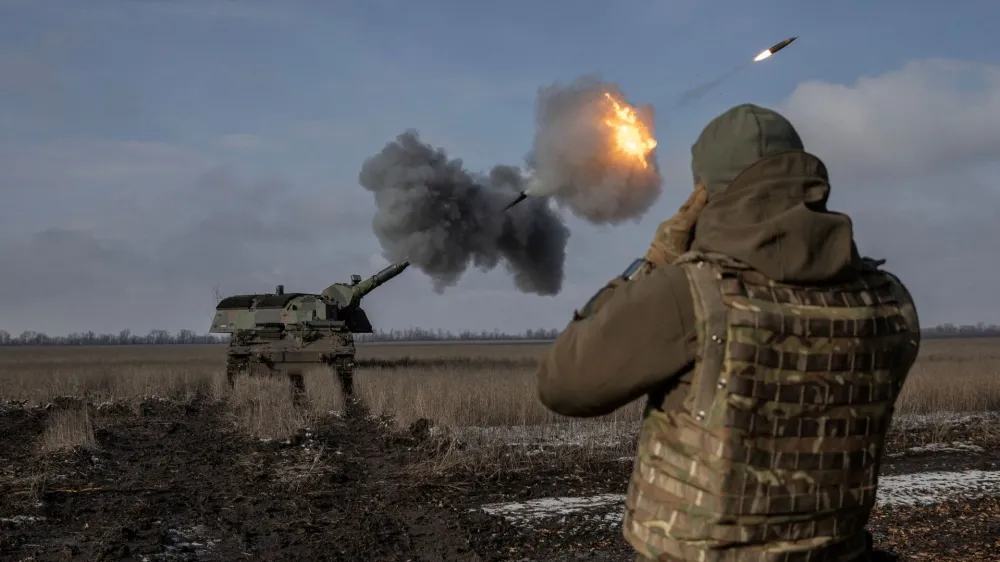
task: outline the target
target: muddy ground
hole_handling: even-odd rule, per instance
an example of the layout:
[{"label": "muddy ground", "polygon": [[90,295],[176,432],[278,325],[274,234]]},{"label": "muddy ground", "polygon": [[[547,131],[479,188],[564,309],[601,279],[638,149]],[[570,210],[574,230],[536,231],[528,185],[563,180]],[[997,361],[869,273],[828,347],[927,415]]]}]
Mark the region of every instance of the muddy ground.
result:
[{"label": "muddy ground", "polygon": [[[210,403],[181,404],[152,400],[138,410],[110,405],[93,410],[98,449],[67,454],[39,456],[37,442],[51,409],[6,406],[0,412],[0,560],[172,561],[291,560],[412,561],[633,560],[616,524],[621,511],[612,500],[624,492],[631,465],[618,457],[574,467],[541,459],[532,470],[453,471],[444,476],[414,467],[414,462],[434,460],[433,443],[421,426],[402,434],[389,430],[386,423],[362,415],[336,416],[285,442],[252,440],[235,431],[224,404]],[[1000,497],[979,490],[976,501],[957,496],[925,506],[893,505],[878,508],[872,527],[877,543],[900,554],[903,560],[1000,560]],[[885,469],[888,475],[932,470],[997,471],[997,451],[969,450],[949,453],[928,451],[894,457]],[[594,503],[528,520],[486,506],[522,506],[559,497],[596,497]]]}]

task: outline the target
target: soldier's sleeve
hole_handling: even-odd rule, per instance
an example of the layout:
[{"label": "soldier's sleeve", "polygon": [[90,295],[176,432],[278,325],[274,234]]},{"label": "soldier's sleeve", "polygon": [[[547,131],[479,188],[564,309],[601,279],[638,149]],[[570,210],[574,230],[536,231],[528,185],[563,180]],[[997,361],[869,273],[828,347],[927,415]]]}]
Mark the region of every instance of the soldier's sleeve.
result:
[{"label": "soldier's sleeve", "polygon": [[539,400],[548,408],[561,415],[583,417],[605,415],[651,391],[656,387],[685,372],[694,360],[697,340],[693,303],[686,275],[681,269],[673,266],[662,266],[646,275],[627,281],[617,279],[610,282],[576,313],[540,363],[537,374]]},{"label": "soldier's sleeve", "polygon": [[[901,311],[907,323],[909,330],[909,337],[903,354],[904,380],[917,359],[922,341],[920,322],[914,299],[908,289],[898,277],[891,273],[885,272],[889,274],[895,282],[894,288],[902,304]],[[900,381],[901,386],[904,381]]]}]

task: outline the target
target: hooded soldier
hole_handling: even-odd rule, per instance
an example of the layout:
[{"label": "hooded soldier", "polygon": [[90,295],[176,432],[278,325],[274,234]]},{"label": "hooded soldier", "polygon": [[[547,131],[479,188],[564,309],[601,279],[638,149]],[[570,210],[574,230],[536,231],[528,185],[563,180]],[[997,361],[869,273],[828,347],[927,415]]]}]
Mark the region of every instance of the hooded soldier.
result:
[{"label": "hooded soldier", "polygon": [[885,437],[898,394],[916,357],[920,345],[919,321],[913,300],[900,280],[857,252],[849,216],[827,210],[830,187],[825,164],[806,151],[792,124],[775,112],[748,103],[730,109],[709,123],[691,149],[695,189],[678,214],[660,225],[638,276],[614,278],[576,313],[540,365],[536,378],[541,403],[561,415],[584,417],[605,415],[644,395],[647,399],[626,506],[622,533],[644,561],[851,562],[872,560],[871,540],[866,527],[874,502]]}]

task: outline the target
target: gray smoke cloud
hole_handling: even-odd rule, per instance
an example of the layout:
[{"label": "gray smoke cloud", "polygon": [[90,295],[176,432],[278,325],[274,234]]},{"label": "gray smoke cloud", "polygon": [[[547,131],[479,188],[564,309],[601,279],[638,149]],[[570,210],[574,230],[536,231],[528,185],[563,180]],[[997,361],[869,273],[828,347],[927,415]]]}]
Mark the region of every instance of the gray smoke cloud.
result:
[{"label": "gray smoke cloud", "polygon": [[[660,195],[662,180],[653,149],[642,158],[624,155],[616,131],[615,102],[629,108],[620,87],[589,75],[566,85],[556,83],[539,89],[536,111],[536,136],[526,160],[526,171],[514,166],[497,165],[486,175],[474,175],[463,168],[461,160],[449,159],[446,153],[421,141],[416,131],[407,131],[363,163],[359,183],[374,194],[377,210],[372,224],[386,258],[394,262],[406,259],[429,275],[438,291],[455,284],[470,264],[485,271],[496,267],[502,258],[519,291],[552,296],[561,289],[569,231],[548,203],[550,198],[579,217],[597,225],[640,219]],[[653,111],[650,106],[633,107],[637,125],[653,136]],[[504,208],[523,191],[531,196],[505,212]]]},{"label": "gray smoke cloud", "polygon": [[[627,104],[627,98],[619,87],[596,76],[584,76],[568,84],[555,83],[540,89],[536,106],[536,134],[527,162],[533,177],[528,189],[529,194],[550,196],[562,207],[568,209],[575,215],[594,224],[618,224],[628,220],[638,221],[657,200],[661,192],[662,180],[654,149],[647,154],[644,161],[624,156],[617,145],[616,130],[606,122],[614,117],[614,106],[608,95],[620,104]],[[637,123],[655,138],[654,111],[651,105],[633,106]]]},{"label": "gray smoke cloud", "polygon": [[525,179],[518,167],[496,166],[486,175],[474,174],[464,169],[462,160],[448,158],[446,152],[421,141],[417,132],[410,129],[363,163],[359,178],[361,186],[373,193],[378,209],[371,223],[386,258],[394,262],[406,259],[431,277],[438,292],[454,285],[470,264],[482,270],[494,269],[503,258],[519,291],[552,296],[561,290],[569,230],[543,199],[529,199],[504,213],[504,207],[524,189]]}]

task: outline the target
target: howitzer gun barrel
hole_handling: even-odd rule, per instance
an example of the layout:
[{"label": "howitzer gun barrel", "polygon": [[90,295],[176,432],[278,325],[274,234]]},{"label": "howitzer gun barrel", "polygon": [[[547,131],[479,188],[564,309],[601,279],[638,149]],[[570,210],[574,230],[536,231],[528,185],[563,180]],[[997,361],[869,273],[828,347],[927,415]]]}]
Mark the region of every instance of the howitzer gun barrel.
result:
[{"label": "howitzer gun barrel", "polygon": [[513,207],[528,197],[527,191],[522,191],[513,201],[504,207],[504,211],[506,211]]},{"label": "howitzer gun barrel", "polygon": [[323,296],[336,302],[339,308],[346,308],[357,306],[362,298],[383,284],[399,275],[411,265],[407,259],[390,265],[369,278],[352,284],[340,283],[335,283],[327,287],[323,292]]},{"label": "howitzer gun barrel", "polygon": [[355,298],[360,299],[383,284],[399,275],[410,266],[409,260],[404,260],[388,266],[374,275],[358,284],[355,288]]}]

